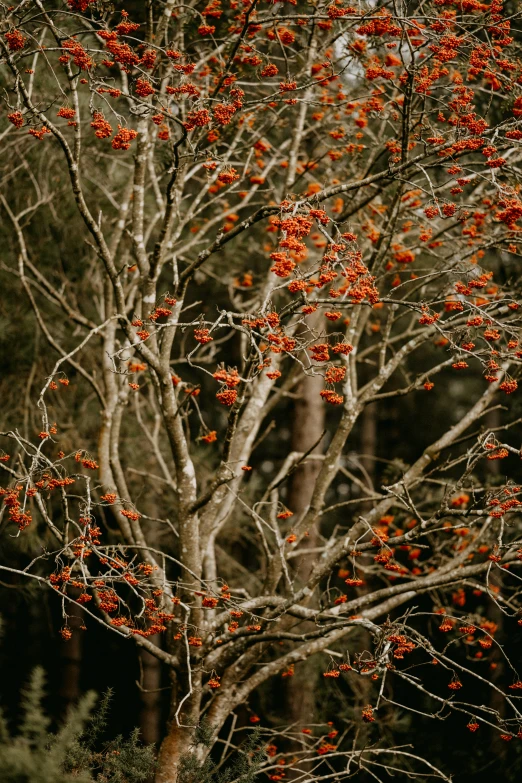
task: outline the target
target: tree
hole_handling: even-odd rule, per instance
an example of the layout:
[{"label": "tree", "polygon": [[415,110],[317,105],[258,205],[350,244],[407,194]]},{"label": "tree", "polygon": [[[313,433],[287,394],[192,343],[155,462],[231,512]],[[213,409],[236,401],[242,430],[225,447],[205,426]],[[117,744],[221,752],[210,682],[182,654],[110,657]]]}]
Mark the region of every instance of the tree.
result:
[{"label": "tree", "polygon": [[[518,587],[520,487],[504,472],[519,461],[516,407],[510,405],[520,366],[519,189],[522,129],[522,69],[517,4],[456,0],[380,4],[220,2],[182,4],[152,0],[125,10],[103,0],[23,0],[2,10],[4,193],[1,197],[8,268],[32,308],[40,335],[20,432],[16,405],[3,436],[5,530],[33,540],[33,555],[23,568],[1,565],[3,572],[47,585],[63,604],[63,638],[71,637],[67,619],[79,603],[88,621],[102,624],[162,661],[173,679],[171,720],[159,753],[157,783],[197,781],[222,743],[224,759],[235,752],[235,730],[260,721],[251,706],[271,678],[291,675],[303,660],[322,660],[325,682],[367,678],[371,703],[345,720],[346,729],[282,729],[294,744],[287,756],[271,741],[262,767],[272,778],[328,779],[343,771],[420,767],[447,780],[446,772],[410,751],[359,742],[357,729],[397,714],[391,682],[400,684],[400,709],[461,715],[463,732],[488,725],[507,741],[521,732],[522,717],[513,693],[484,676],[482,665],[496,645],[492,607],[514,626],[521,610]],[[412,432],[403,432],[416,454],[406,465],[397,442],[386,469],[372,485],[366,457],[351,454],[362,415],[368,406],[410,405]],[[326,432],[297,453],[280,433],[295,398],[313,389],[323,379],[315,401]],[[298,474],[310,476],[301,508],[286,507],[285,498],[295,497]],[[493,689],[504,708],[484,706],[481,688]],[[451,405],[458,393],[467,399],[461,411]],[[484,424],[493,410],[500,410],[493,429]],[[41,262],[42,234],[51,242]],[[502,459],[501,474],[487,468]],[[271,451],[272,467],[258,457]],[[515,672],[509,689],[522,687]]]}]

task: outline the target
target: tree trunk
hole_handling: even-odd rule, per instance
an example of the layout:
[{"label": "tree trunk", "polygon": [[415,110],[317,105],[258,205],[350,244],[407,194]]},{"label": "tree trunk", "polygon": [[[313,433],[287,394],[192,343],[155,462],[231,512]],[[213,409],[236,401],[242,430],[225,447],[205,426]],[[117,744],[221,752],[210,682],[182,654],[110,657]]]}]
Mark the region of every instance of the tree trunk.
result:
[{"label": "tree trunk", "polygon": [[158,766],[155,781],[155,783],[177,783],[180,761],[182,756],[186,754],[192,740],[193,733],[191,729],[171,726],[169,731],[162,743],[158,759]]},{"label": "tree trunk", "polygon": [[[490,672],[491,682],[503,690],[508,686],[504,681],[505,675],[504,659],[498,648],[494,646],[491,656]],[[495,757],[501,763],[505,762],[507,751],[507,743],[501,739],[498,731],[489,727],[491,749]],[[495,602],[490,599],[489,603],[488,618],[497,624],[496,636],[502,644],[504,633],[504,615]],[[496,689],[490,689],[489,707],[503,717],[505,713],[505,702]],[[501,423],[500,411],[496,409],[489,412],[485,418],[486,428],[493,430],[497,429]],[[502,467],[499,460],[486,460],[486,471],[493,477],[497,477],[501,473]],[[502,583],[502,577],[493,569],[489,581],[493,588],[500,587]]]},{"label": "tree trunk", "polygon": [[365,475],[363,480],[371,485],[370,488],[373,488],[376,474],[375,466],[375,458],[377,446],[377,407],[375,403],[366,406],[363,410],[360,416],[360,463]]},{"label": "tree trunk", "polygon": [[[161,664],[159,660],[144,649],[139,650],[141,675],[140,682],[140,694],[141,706],[139,720],[141,738],[145,744],[157,744],[160,739],[161,707]],[[155,644],[160,645],[160,637],[156,635],[150,639]]]},{"label": "tree trunk", "polygon": [[[190,680],[187,669],[177,671],[171,670],[170,674],[172,686],[171,695],[171,713],[167,733],[162,742],[159,753],[155,783],[179,783],[179,773],[182,757],[193,754],[201,761],[198,753],[200,749],[195,747],[194,738],[196,729],[200,724],[201,687],[202,673],[192,670]],[[180,710],[180,702],[190,691],[189,681],[192,687],[192,694],[185,699]],[[197,778],[189,778],[182,783],[197,783]]]},{"label": "tree trunk", "polygon": [[[324,430],[325,418],[324,406],[319,395],[324,384],[321,376],[305,376],[298,389],[299,398],[295,403],[292,430],[292,450],[301,453],[305,452],[318,442]],[[311,719],[315,710],[315,673],[313,662],[305,661],[297,665],[294,676],[287,678],[285,682],[285,697],[288,720],[292,722],[305,722]],[[315,482],[321,466],[320,460],[307,459],[294,473],[290,483],[287,504],[298,518],[305,512],[310,503]],[[315,554],[300,556],[296,576],[298,583],[306,581],[313,566]],[[300,544],[300,548],[312,548],[318,545],[318,530],[314,527]],[[314,449],[312,454],[320,454],[322,450],[320,442]]]},{"label": "tree trunk", "polygon": [[[61,713],[65,717],[69,709],[77,703],[81,693],[80,682],[83,652],[82,628],[84,624],[84,616],[80,607],[71,601],[67,609],[69,613],[67,623],[72,632],[71,638],[66,641],[61,641],[60,646],[61,670],[61,679],[59,691]],[[75,587],[75,592],[79,595],[80,591]]]},{"label": "tree trunk", "polygon": [[[362,473],[362,479],[369,489],[374,489],[377,472],[375,458],[377,450],[377,426],[378,420],[377,403],[365,406],[360,417],[359,454],[359,463]],[[353,707],[356,715],[359,716],[366,705],[371,702],[372,683],[369,677],[350,678],[353,688]],[[369,724],[361,723],[358,739],[358,747],[363,747],[367,745],[371,735]],[[372,645],[370,635],[366,629],[359,629],[359,649],[372,650]],[[368,592],[375,588],[374,581],[368,574],[365,578],[366,586],[355,589],[358,595]],[[374,504],[371,500],[360,504],[361,514],[370,511]],[[362,773],[360,780],[364,781],[370,778],[367,773]]]}]

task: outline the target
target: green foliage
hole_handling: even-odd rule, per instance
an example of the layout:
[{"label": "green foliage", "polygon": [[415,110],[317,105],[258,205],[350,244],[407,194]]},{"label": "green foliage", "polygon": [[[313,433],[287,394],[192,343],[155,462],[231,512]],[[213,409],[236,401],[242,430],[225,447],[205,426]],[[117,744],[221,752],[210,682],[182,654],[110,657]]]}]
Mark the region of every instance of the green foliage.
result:
[{"label": "green foliage", "polygon": [[42,668],[37,668],[33,673],[28,686],[22,695],[22,717],[15,736],[11,736],[5,718],[0,713],[0,766],[2,783],[140,783],[149,779],[155,767],[154,750],[150,747],[141,747],[139,743],[139,733],[136,729],[127,740],[121,736],[100,746],[101,735],[106,726],[111,696],[111,692],[106,693],[99,704],[97,712],[93,713],[97,698],[94,692],[87,693],[69,713],[65,724],[55,733],[49,732],[50,721],[43,708],[45,677]]},{"label": "green foliage", "polygon": [[211,748],[213,743],[213,731],[206,718],[203,718],[200,724],[196,729],[194,736],[194,745],[203,744],[206,748]]},{"label": "green foliage", "polygon": [[262,764],[266,758],[260,731],[254,731],[234,755],[230,763],[223,769],[208,756],[201,762],[198,758],[197,748],[198,742],[208,747],[207,728],[203,722],[196,731],[193,747],[180,759],[179,783],[233,783],[253,783],[257,780]]}]

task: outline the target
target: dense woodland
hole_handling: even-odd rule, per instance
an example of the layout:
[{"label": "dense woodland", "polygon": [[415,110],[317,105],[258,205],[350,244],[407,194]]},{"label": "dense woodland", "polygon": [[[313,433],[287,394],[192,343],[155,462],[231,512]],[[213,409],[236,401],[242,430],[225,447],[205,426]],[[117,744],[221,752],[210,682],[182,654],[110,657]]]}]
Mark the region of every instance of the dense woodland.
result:
[{"label": "dense woodland", "polygon": [[522,773],[522,404],[519,386],[522,362],[522,7],[518,0],[282,0],[23,0],[0,4],[0,390],[0,659],[1,663],[0,778],[8,783],[220,783],[419,780],[516,781]]}]

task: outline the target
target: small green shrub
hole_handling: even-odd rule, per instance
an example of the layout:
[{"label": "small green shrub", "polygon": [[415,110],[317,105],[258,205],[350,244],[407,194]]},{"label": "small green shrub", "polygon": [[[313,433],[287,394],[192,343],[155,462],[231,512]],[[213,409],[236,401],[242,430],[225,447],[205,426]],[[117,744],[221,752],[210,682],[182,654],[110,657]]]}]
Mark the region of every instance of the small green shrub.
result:
[{"label": "small green shrub", "polygon": [[107,723],[111,692],[107,692],[97,705],[98,697],[94,692],[87,693],[69,713],[63,726],[55,733],[50,732],[50,720],[42,706],[44,696],[45,676],[42,668],[37,668],[33,673],[28,686],[22,695],[21,719],[14,736],[10,733],[5,717],[0,713],[0,766],[2,783],[142,783],[149,779],[155,768],[154,748],[140,746],[138,728],[126,739],[120,736],[108,743],[101,743],[101,735]]}]

